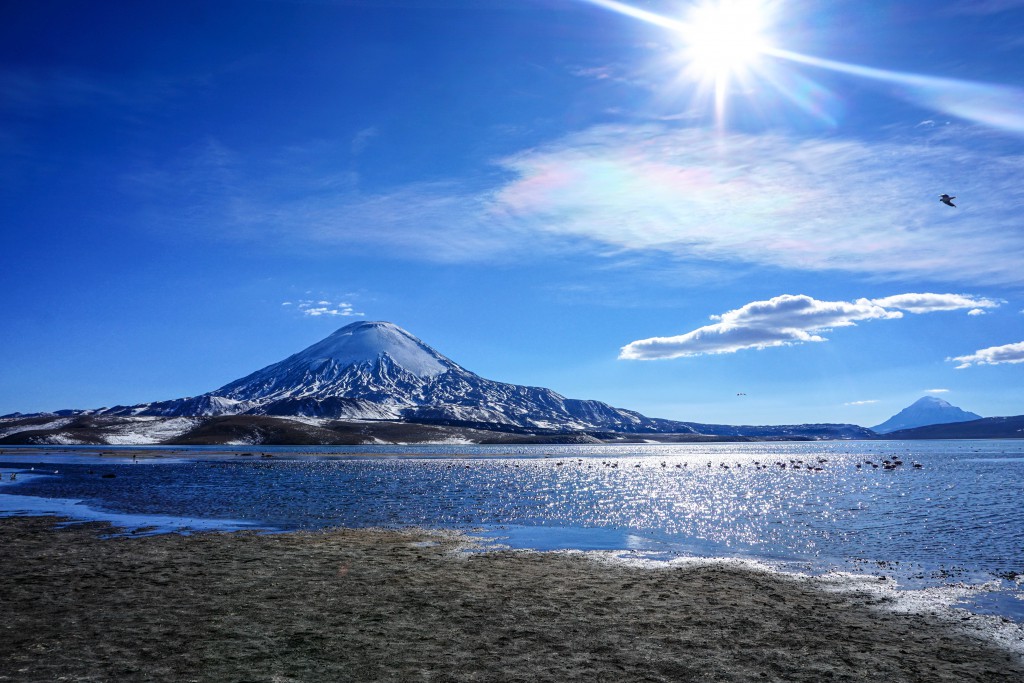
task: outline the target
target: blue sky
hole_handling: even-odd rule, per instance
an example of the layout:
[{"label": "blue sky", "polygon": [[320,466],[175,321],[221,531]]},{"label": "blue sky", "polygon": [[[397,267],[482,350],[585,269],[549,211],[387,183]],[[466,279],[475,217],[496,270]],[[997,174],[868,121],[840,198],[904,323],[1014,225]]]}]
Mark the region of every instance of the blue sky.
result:
[{"label": "blue sky", "polygon": [[[0,280],[5,298],[0,354],[0,413],[125,404],[203,393],[289,355],[355,320],[392,320],[473,372],[495,380],[540,386],[665,418],[736,424],[846,422],[871,426],[928,393],[988,417],[1024,412],[1024,0],[862,2],[830,0],[701,3],[594,0],[315,0],[95,2],[43,0],[0,7]],[[938,202],[941,193],[957,196],[955,209]]]}]

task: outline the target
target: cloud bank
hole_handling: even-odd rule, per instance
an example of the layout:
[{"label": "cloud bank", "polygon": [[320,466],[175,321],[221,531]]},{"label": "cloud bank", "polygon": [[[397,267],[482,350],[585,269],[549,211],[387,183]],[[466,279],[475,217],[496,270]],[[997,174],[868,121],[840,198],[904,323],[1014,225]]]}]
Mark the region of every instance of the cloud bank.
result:
[{"label": "cloud bank", "polygon": [[[654,255],[664,263],[762,266],[800,271],[844,271],[877,278],[911,278],[997,284],[1024,282],[1024,273],[1007,254],[1024,253],[1017,208],[1024,203],[1024,156],[965,129],[917,132],[907,140],[802,139],[777,134],[749,135],[650,124],[597,126],[493,161],[473,178],[451,178],[366,190],[356,177],[331,167],[334,150],[315,147],[268,160],[246,158],[213,144],[194,161],[180,160],[173,169],[138,175],[135,181],[148,206],[165,206],[163,225],[195,221],[204,234],[263,241],[275,248],[288,244],[324,247],[386,247],[402,257],[443,262],[507,261],[544,254]],[[937,197],[946,191],[961,198],[957,210],[942,205]],[[957,177],[956,187],[937,180]],[[387,144],[380,132],[373,143]]]},{"label": "cloud bank", "polygon": [[821,301],[806,295],[781,295],[766,301],[756,301],[724,314],[711,316],[714,323],[681,335],[636,340],[621,348],[619,358],[627,360],[653,360],[714,354],[732,353],[745,349],[759,349],[810,342],[823,342],[827,339],[819,334],[836,328],[854,326],[859,321],[902,318],[905,312],[918,313],[999,306],[998,302],[966,295],[925,293],[899,295],[876,300],[860,299],[853,302],[839,301]]},{"label": "cloud bank", "polygon": [[1024,342],[1018,342],[1004,345],[985,348],[977,351],[973,354],[949,358],[947,360],[953,362],[958,362],[957,370],[979,365],[991,365],[1024,363]]}]

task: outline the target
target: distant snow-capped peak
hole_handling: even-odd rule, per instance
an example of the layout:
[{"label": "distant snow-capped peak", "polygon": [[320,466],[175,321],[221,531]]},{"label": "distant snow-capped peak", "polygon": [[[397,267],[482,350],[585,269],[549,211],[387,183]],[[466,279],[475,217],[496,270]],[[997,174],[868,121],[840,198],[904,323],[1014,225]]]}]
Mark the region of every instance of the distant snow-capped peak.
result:
[{"label": "distant snow-capped peak", "polygon": [[968,421],[980,419],[980,415],[961,409],[938,397],[927,396],[919,399],[912,404],[884,422],[871,428],[876,433],[885,434],[904,429],[933,425]]}]

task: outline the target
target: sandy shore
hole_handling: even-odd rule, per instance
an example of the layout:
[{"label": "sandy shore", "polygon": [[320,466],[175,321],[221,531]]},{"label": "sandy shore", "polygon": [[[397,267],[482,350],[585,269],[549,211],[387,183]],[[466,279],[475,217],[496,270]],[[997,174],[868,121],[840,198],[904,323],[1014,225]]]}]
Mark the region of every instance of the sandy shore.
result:
[{"label": "sandy shore", "polygon": [[820,581],[727,566],[688,566],[654,570],[603,564],[581,555],[516,552],[456,553],[460,539],[417,533],[357,530],[271,535],[247,533],[98,538],[111,528],[97,523],[55,529],[53,518],[0,519],[0,681],[817,681],[1024,681],[1024,660],[994,643],[969,636],[942,615],[893,613],[879,593],[829,590]]}]

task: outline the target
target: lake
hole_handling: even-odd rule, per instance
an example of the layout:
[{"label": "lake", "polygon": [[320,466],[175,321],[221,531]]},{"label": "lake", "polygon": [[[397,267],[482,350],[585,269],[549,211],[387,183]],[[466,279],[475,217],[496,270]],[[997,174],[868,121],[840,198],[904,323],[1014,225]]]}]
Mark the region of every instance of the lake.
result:
[{"label": "lake", "polygon": [[834,570],[889,575],[908,589],[987,583],[990,589],[971,598],[970,608],[1024,620],[1024,599],[1018,581],[1024,580],[1024,441],[812,442],[661,445],[334,447],[179,447],[151,449],[160,458],[130,458],[139,448],[92,447],[6,448],[1,458],[0,508],[10,514],[58,513],[82,519],[109,519],[125,526],[166,530],[257,527],[278,531],[331,527],[414,526],[467,531],[515,548],[605,550],[656,560],[690,556],[754,558],[784,569],[816,573]]}]

